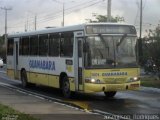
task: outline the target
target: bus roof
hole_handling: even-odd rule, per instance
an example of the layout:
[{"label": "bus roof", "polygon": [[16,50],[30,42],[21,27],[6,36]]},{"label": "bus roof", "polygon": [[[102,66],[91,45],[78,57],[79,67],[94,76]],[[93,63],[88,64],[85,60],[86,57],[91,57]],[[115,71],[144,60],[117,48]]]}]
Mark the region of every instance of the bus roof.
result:
[{"label": "bus roof", "polygon": [[19,33],[11,34],[8,35],[8,38],[14,37],[29,36],[40,34],[45,34],[60,32],[74,31],[78,31],[86,29],[85,28],[85,26],[90,25],[119,25],[130,26],[134,26],[130,24],[118,23],[86,23],[84,24],[75,25],[69,26],[59,27],[51,28],[47,28],[42,30],[32,31]]}]

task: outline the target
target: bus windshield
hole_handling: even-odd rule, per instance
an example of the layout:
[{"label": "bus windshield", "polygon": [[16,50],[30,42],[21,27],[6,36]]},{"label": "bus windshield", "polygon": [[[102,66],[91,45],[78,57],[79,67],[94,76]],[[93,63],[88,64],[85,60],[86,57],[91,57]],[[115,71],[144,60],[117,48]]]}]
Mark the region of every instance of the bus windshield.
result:
[{"label": "bus windshield", "polygon": [[137,66],[136,61],[136,37],[130,37],[125,34],[121,36],[106,36],[104,35],[90,36],[86,38],[86,45],[87,45],[85,53],[85,66],[88,68],[109,68],[128,67],[135,67]]}]

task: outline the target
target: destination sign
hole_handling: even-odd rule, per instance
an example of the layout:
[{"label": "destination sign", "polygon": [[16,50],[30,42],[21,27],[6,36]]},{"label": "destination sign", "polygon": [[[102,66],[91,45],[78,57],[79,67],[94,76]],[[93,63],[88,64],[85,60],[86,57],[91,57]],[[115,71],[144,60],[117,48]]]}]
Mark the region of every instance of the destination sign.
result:
[{"label": "destination sign", "polygon": [[107,76],[109,76],[107,77],[112,76],[127,76],[129,74],[126,72],[106,72],[104,73],[92,73],[91,76],[95,77],[104,76],[102,77]]},{"label": "destination sign", "polygon": [[89,34],[136,34],[136,30],[134,26],[124,25],[90,25],[86,26],[86,33]]}]

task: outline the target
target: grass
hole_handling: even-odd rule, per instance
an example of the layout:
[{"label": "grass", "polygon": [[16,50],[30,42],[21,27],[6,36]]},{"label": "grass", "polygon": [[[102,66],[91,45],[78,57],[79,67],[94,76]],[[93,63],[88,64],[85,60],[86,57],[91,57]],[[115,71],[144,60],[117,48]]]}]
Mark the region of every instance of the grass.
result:
[{"label": "grass", "polygon": [[7,106],[0,104],[0,120],[39,120],[35,118],[34,118],[29,115],[22,113],[19,112],[14,110],[14,109],[11,108]]},{"label": "grass", "polygon": [[160,88],[160,79],[156,77],[152,76],[153,77],[142,77],[141,80],[141,85],[147,87],[149,87]]}]

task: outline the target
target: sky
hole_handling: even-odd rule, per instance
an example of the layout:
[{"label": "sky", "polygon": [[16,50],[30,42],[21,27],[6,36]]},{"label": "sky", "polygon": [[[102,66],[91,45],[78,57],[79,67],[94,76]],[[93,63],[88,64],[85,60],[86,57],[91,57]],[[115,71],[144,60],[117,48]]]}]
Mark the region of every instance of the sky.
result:
[{"label": "sky", "polygon": [[[8,33],[12,33],[23,32],[27,29],[27,31],[33,31],[35,28],[35,15],[36,17],[36,22],[37,30],[41,29],[45,29],[45,27],[60,27],[62,23],[63,15],[63,3],[64,5],[64,12],[65,16],[64,17],[65,21],[64,22],[65,26],[77,24],[86,23],[86,19],[94,19],[93,14],[96,14],[107,15],[107,0],[0,0],[0,7],[5,7],[13,9],[8,11],[8,21],[7,19],[8,27]],[[112,16],[117,16],[117,15],[121,16],[125,18],[125,23],[132,24],[136,26],[138,32],[139,28],[139,24],[140,14],[139,16],[140,8],[140,0],[112,0]],[[146,34],[146,30],[151,29],[153,29],[160,24],[160,0],[143,0],[143,32],[144,36]],[[0,35],[4,34],[5,23],[4,16],[4,10],[0,9]]]}]

